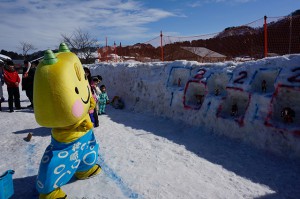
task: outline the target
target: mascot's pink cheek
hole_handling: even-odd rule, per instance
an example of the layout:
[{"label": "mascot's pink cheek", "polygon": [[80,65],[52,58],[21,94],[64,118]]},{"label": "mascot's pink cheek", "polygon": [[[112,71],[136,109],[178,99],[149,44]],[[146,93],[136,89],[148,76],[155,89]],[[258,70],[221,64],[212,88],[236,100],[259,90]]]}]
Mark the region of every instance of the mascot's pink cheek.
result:
[{"label": "mascot's pink cheek", "polygon": [[84,111],[84,107],[81,101],[79,100],[78,100],[73,104],[72,109],[72,114],[76,117],[81,117]]}]

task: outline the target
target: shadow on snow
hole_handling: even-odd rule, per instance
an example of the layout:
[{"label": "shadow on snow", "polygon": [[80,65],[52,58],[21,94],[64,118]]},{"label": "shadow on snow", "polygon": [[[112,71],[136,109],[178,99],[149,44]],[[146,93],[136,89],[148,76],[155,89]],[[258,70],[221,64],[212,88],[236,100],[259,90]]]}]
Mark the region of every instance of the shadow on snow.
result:
[{"label": "shadow on snow", "polygon": [[123,110],[117,110],[109,108],[107,112],[112,121],[129,126],[135,129],[141,129],[147,131],[148,133],[136,135],[137,136],[145,136],[150,133],[163,137],[180,145],[184,145],[187,150],[215,164],[221,165],[222,167],[256,183],[263,184],[271,188],[276,193],[259,197],[262,199],[284,199],[282,198],[297,199],[300,195],[300,161],[279,157],[262,150],[257,149],[238,140],[230,139],[224,136],[220,136],[212,133],[205,129],[192,127],[181,122],[175,122],[171,120],[163,118],[147,116],[143,115],[143,117],[138,113],[131,113],[126,110],[126,114]]},{"label": "shadow on snow", "polygon": [[38,176],[34,175],[36,176],[30,176],[22,178],[13,179],[14,189],[14,195],[10,198],[13,199],[27,198],[30,199],[37,199],[39,195],[35,187],[36,177]]},{"label": "shadow on snow", "polygon": [[27,135],[28,133],[32,133],[34,137],[35,136],[38,136],[43,137],[51,135],[51,130],[50,128],[42,127],[37,127],[39,128],[31,129],[26,129],[14,132],[12,133],[17,134],[23,134]]}]

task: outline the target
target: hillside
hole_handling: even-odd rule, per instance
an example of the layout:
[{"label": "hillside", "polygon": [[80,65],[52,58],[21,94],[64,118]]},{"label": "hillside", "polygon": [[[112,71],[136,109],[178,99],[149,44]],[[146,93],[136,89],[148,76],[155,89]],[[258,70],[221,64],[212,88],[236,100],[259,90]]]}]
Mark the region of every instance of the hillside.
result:
[{"label": "hillside", "polygon": [[[251,24],[234,27],[228,27],[213,37],[206,39],[199,39],[187,41],[173,41],[173,43],[165,43],[164,48],[164,61],[185,60],[199,60],[197,55],[196,55],[181,48],[184,47],[204,47],[227,56],[227,60],[231,60],[235,57],[239,57],[248,56],[257,59],[264,58],[264,34],[263,19],[259,20],[260,26],[255,26],[255,23]],[[291,13],[290,17],[285,17],[277,19],[270,17],[267,24],[268,50],[269,56],[289,54],[300,53],[300,10],[296,10],[295,12]],[[153,46],[150,44],[138,43],[131,46],[122,46],[121,44],[115,48],[111,47],[107,48],[103,47],[98,50],[102,56],[101,61],[106,61],[106,55],[115,53],[123,57],[135,57],[137,61],[161,60],[161,56],[160,39],[157,39],[157,43]],[[22,55],[12,52],[1,50],[1,54],[7,55],[13,59],[22,59]],[[32,60],[42,56],[42,52],[40,51],[29,55],[29,60]],[[83,63],[93,63],[94,60],[83,60]],[[95,51],[92,47],[91,51]]]},{"label": "hillside", "polygon": [[[226,55],[229,60],[232,58],[240,56],[249,56],[258,59],[264,57],[264,28],[262,27],[238,26],[240,27],[230,27],[221,32],[213,38],[188,41],[171,43],[164,46],[164,61],[181,60],[197,60],[197,56],[182,49],[181,47],[205,47],[216,52]],[[268,24],[268,52],[271,54],[283,55],[288,54],[300,53],[300,15],[295,14],[292,18],[292,20],[288,17]],[[160,47],[154,47],[148,44],[137,44],[133,46],[123,47],[117,47],[118,56],[131,56],[138,57],[138,59],[142,59],[142,57],[149,57],[153,59],[161,59],[161,51]],[[140,48],[133,48],[138,45]]]}]

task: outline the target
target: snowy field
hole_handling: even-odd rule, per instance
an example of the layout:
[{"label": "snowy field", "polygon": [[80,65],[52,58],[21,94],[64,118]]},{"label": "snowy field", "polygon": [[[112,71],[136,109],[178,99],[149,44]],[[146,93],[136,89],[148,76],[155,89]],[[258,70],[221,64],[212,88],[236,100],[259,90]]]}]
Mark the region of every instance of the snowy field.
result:
[{"label": "snowy field", "polygon": [[[289,159],[261,150],[257,149],[238,140],[234,140],[211,133],[209,129],[191,126],[185,123],[143,113],[133,112],[127,109],[119,110],[108,107],[107,114],[100,117],[100,127],[93,129],[100,144],[100,163],[103,169],[101,174],[93,178],[82,181],[73,181],[62,187],[70,199],[95,199],[142,198],[153,199],[158,198],[173,199],[177,198],[188,199],[240,199],[244,198],[275,199],[300,199],[300,162],[296,159]],[[36,122],[32,110],[25,109],[12,113],[8,113],[8,102],[3,102],[2,106],[4,111],[0,113],[0,122],[1,126],[0,137],[0,172],[4,172],[9,169],[16,171],[13,176],[15,193],[12,199],[33,199],[38,197],[35,188],[35,180],[42,155],[45,149],[50,142],[50,129],[39,126]],[[21,106],[26,107],[29,103],[24,92],[21,91]],[[23,141],[29,132],[33,132],[33,139],[29,142]],[[5,99],[7,99],[6,85],[4,88]]]}]

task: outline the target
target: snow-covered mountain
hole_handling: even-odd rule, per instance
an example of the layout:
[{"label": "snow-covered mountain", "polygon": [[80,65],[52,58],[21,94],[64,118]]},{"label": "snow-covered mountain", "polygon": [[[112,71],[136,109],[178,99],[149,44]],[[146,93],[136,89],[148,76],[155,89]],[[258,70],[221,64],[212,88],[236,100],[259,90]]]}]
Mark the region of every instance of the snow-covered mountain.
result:
[{"label": "snow-covered mountain", "polygon": [[250,35],[257,34],[259,30],[260,29],[255,29],[251,27],[247,26],[240,26],[238,27],[231,27],[227,28],[216,36],[216,38],[221,38],[233,36],[237,36]]}]

